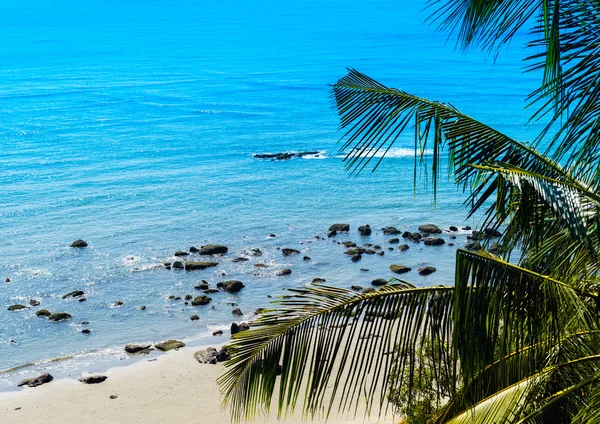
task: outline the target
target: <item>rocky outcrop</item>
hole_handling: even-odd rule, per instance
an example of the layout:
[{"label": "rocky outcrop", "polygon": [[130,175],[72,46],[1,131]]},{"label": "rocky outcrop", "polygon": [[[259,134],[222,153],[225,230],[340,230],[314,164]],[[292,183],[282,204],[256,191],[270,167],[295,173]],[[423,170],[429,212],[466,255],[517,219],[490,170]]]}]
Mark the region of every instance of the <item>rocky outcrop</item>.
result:
[{"label": "rocky outcrop", "polygon": [[217,244],[209,244],[211,245],[206,245],[201,247],[198,251],[197,253],[201,255],[205,255],[224,254],[228,252],[228,247],[223,245]]},{"label": "rocky outcrop", "polygon": [[399,274],[407,273],[407,272],[411,271],[411,268],[407,266],[403,265],[393,264],[389,266],[389,269],[393,272]]},{"label": "rocky outcrop", "polygon": [[247,331],[250,328],[248,324],[243,322],[239,324],[238,324],[234,322],[231,325],[230,332],[231,330],[231,335],[233,335],[243,331]]},{"label": "rocky outcrop", "polygon": [[369,225],[365,225],[363,226],[359,226],[358,229],[359,233],[363,236],[367,236],[371,235],[372,231],[370,226]]},{"label": "rocky outcrop", "polygon": [[127,344],[124,349],[126,353],[133,354],[147,353],[152,350],[150,344],[139,345],[135,344]]},{"label": "rocky outcrop", "polygon": [[230,293],[236,293],[238,292],[245,287],[243,283],[241,281],[237,280],[227,280],[229,281],[225,281],[217,283],[217,288]]},{"label": "rocky outcrop", "polygon": [[232,310],[232,314],[238,316],[243,316],[243,313],[240,308],[236,308]]},{"label": "rocky outcrop", "polygon": [[65,312],[58,312],[50,315],[48,318],[51,321],[60,321],[72,319],[72,316],[69,314]]},{"label": "rocky outcrop", "polygon": [[44,373],[37,377],[29,378],[22,380],[18,385],[18,387],[26,386],[31,387],[36,387],[50,382],[53,380],[53,376],[47,373]]},{"label": "rocky outcrop", "polygon": [[29,309],[29,307],[21,304],[15,304],[10,306],[6,309],[9,311],[16,311],[25,309]]},{"label": "rocky outcrop", "polygon": [[431,274],[436,271],[436,268],[431,266],[425,266],[427,267],[420,268],[418,271],[419,274],[423,276],[426,276]]},{"label": "rocky outcrop", "polygon": [[155,348],[161,351],[165,351],[176,350],[185,346],[185,343],[182,342],[177,340],[168,340],[166,341],[161,343],[155,344]]},{"label": "rocky outcrop", "polygon": [[402,244],[398,246],[398,251],[405,251],[409,249],[409,246],[406,244]]},{"label": "rocky outcrop", "polygon": [[203,280],[201,282],[197,284],[194,288],[198,290],[207,290],[209,287],[209,285],[207,281]]},{"label": "rocky outcrop", "polygon": [[388,241],[388,243],[393,244],[398,244],[400,240],[398,239],[400,238],[390,238]]},{"label": "rocky outcrop", "polygon": [[191,315],[190,318],[191,321],[198,321],[200,319],[198,315]]},{"label": "rocky outcrop", "polygon": [[282,251],[283,256],[289,256],[294,254],[298,254],[301,252],[295,249],[287,248],[283,248]]},{"label": "rocky outcrop", "polygon": [[84,295],[84,292],[80,290],[76,290],[62,296],[62,299],[73,298],[79,297]]},{"label": "rocky outcrop", "polygon": [[437,246],[445,244],[445,240],[441,238],[437,237],[428,237],[423,240],[423,241],[425,245]]},{"label": "rocky outcrop", "polygon": [[344,232],[346,233],[350,231],[350,225],[348,224],[343,224],[337,223],[339,224],[333,224],[330,226],[328,231],[331,232],[335,232],[337,233]]},{"label": "rocky outcrop", "polygon": [[93,376],[89,376],[80,378],[79,381],[85,384],[99,384],[105,381],[108,377],[103,375],[95,375]]},{"label": "rocky outcrop", "polygon": [[365,253],[366,250],[363,248],[357,247],[353,247],[355,248],[351,248],[344,252],[347,255],[352,256],[360,254]]},{"label": "rocky outcrop", "polygon": [[[210,267],[214,267],[218,265],[218,262],[185,262],[184,266],[187,271],[198,270],[203,270]],[[173,266],[175,267],[175,262]]]},{"label": "rocky outcrop", "polygon": [[212,299],[210,297],[203,295],[202,296],[198,296],[194,298],[191,302],[191,305],[194,306],[201,306],[206,305],[211,302]]},{"label": "rocky outcrop", "polygon": [[277,272],[277,275],[280,276],[290,275],[292,272],[292,270],[288,268],[285,268]]},{"label": "rocky outcrop", "polygon": [[70,247],[75,248],[84,248],[88,246],[88,244],[86,241],[79,239],[71,243]]},{"label": "rocky outcrop", "polygon": [[388,226],[383,228],[383,234],[386,235],[392,235],[401,234],[401,231],[397,229],[398,228],[392,226]]},{"label": "rocky outcrop", "polygon": [[43,309],[36,311],[36,316],[41,317],[47,317],[51,316],[51,312],[47,310]]},{"label": "rocky outcrop", "polygon": [[431,234],[439,234],[443,232],[440,228],[433,224],[424,224],[418,227],[418,228],[420,232]]},{"label": "rocky outcrop", "polygon": [[388,281],[382,278],[379,278],[374,280],[370,283],[374,286],[382,286],[387,284],[388,282]]},{"label": "rocky outcrop", "polygon": [[450,226],[449,229],[449,231],[453,231],[454,232],[458,231],[458,228],[455,226]]}]

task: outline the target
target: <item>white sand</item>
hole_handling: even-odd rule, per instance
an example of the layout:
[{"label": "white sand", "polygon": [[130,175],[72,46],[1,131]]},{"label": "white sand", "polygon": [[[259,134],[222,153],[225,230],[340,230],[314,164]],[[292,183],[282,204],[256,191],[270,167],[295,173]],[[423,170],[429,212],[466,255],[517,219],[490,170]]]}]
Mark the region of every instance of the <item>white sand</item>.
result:
[{"label": "white sand", "polygon": [[[161,355],[155,362],[144,359],[134,364],[112,369],[103,374],[109,377],[105,382],[95,385],[86,385],[71,379],[56,380],[35,388],[26,388],[21,391],[0,393],[0,423],[58,423],[63,424],[78,423],[192,423],[196,424],[211,423],[230,423],[229,414],[221,409],[221,399],[216,380],[224,369],[222,365],[200,365],[193,357],[193,353],[201,348],[184,348],[177,352],[171,352]],[[350,423],[377,422],[376,418],[366,422],[362,416],[355,418],[330,417],[328,422],[333,424]],[[258,423],[279,423],[274,414],[266,419],[257,419]],[[286,424],[303,422],[298,416],[285,419]],[[394,421],[389,418],[378,422],[390,424]],[[110,399],[110,395],[117,395],[117,399]]]}]

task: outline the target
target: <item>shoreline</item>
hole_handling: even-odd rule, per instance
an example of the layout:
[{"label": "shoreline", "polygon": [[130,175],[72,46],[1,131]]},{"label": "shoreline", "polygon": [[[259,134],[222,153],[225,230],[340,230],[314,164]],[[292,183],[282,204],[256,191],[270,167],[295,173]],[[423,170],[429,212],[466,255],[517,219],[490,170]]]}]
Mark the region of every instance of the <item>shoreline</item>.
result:
[{"label": "shoreline", "polygon": [[[111,368],[102,374],[108,377],[102,384],[88,385],[71,378],[58,379],[38,387],[9,392],[0,393],[0,408],[3,423],[17,424],[35,422],[43,422],[48,424],[70,422],[109,423],[158,423],[168,421],[180,423],[230,423],[229,413],[221,408],[221,397],[216,380],[225,368],[222,364],[199,364],[192,355],[197,351],[210,345],[195,347],[186,347],[162,354],[156,358],[142,359],[131,364]],[[361,417],[336,416],[333,412],[328,423],[365,423],[376,422],[392,424],[395,420],[391,417],[379,419],[365,420]],[[276,416],[276,411],[272,410],[268,417],[257,418],[254,422],[273,423],[280,422]],[[281,420],[293,424],[304,422],[298,413]],[[324,422],[318,419],[311,422]]]}]

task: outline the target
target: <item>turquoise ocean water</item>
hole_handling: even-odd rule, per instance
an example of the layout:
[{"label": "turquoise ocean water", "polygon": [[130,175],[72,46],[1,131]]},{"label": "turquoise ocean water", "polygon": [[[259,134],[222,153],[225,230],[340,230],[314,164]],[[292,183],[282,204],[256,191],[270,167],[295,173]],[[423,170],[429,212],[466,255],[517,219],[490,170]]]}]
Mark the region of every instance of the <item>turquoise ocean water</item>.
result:
[{"label": "turquoise ocean water", "polygon": [[[82,371],[101,370],[123,358],[123,344],[177,338],[193,342],[231,324],[231,302],[236,302],[247,316],[289,287],[305,284],[316,277],[326,278],[331,285],[368,285],[373,278],[391,278],[390,263],[436,265],[438,272],[425,278],[409,272],[405,278],[417,284],[451,283],[455,249],[465,242],[466,234],[459,234],[454,247],[413,245],[408,252],[387,251],[384,257],[366,255],[361,262],[352,264],[333,240],[317,240],[333,222],[350,222],[353,232],[336,240],[361,241],[355,227],[393,225],[408,231],[427,221],[443,226],[478,223],[465,220],[464,194],[450,183],[441,184],[435,210],[430,192],[421,183],[415,200],[412,181],[412,141],[408,135],[400,140],[378,172],[348,178],[338,148],[338,122],[327,88],[352,66],[389,85],[433,99],[446,101],[518,139],[531,140],[536,132],[524,125],[529,115],[524,109],[526,96],[539,82],[538,76],[522,73],[526,34],[518,34],[511,47],[503,49],[497,59],[479,51],[462,55],[446,35],[423,23],[428,14],[421,1],[323,1],[260,2],[183,0],[176,3],[156,0],[82,1],[2,0],[0,8],[0,371],[30,363],[35,365],[0,375],[0,390],[12,389],[16,380],[46,370],[57,376],[76,376]],[[156,267],[176,251],[212,242],[228,244],[230,252],[216,269],[185,273]],[[247,285],[239,295],[214,294],[211,307],[195,308],[167,298],[192,294],[200,278],[214,283],[234,277]],[[276,162],[256,160],[252,153],[319,150],[319,157]],[[39,308],[72,313],[71,322],[51,323],[34,315]],[[237,263],[230,260],[255,246],[263,249],[264,256]],[[10,312],[5,309],[13,303],[25,303],[36,298],[42,305],[25,311]],[[87,302],[60,299],[63,294],[78,289],[85,291]],[[387,237],[376,231],[366,242],[387,246]],[[80,237],[91,245],[85,250],[70,249],[68,244]],[[298,248],[302,255],[282,257],[280,247]],[[284,266],[294,270],[287,278],[274,275]],[[258,276],[254,262],[270,264]],[[49,363],[54,358],[67,356],[75,359]],[[188,316],[197,313],[201,320],[191,322]]]}]

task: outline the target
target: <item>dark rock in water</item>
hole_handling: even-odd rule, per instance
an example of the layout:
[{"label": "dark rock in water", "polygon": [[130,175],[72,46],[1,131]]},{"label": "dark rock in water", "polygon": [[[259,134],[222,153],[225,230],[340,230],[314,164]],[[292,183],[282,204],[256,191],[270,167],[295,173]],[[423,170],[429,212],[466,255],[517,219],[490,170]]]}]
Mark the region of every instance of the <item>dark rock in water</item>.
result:
[{"label": "dark rock in water", "polygon": [[190,318],[191,321],[195,321],[199,320],[199,316],[197,315],[191,315]]},{"label": "dark rock in water", "polygon": [[124,302],[122,301],[116,301],[113,306],[118,307],[123,306],[124,304]]},{"label": "dark rock in water", "polygon": [[326,282],[326,279],[322,278],[314,278],[312,281],[312,283],[317,283]]},{"label": "dark rock in water", "polygon": [[295,157],[314,156],[319,156],[321,152],[317,151],[307,151],[305,152],[285,152],[270,154],[254,154],[253,157],[257,159],[266,159],[274,161],[282,161],[291,159]]},{"label": "dark rock in water", "polygon": [[401,251],[405,251],[409,249],[409,246],[406,244],[401,244],[400,246],[399,244],[398,250]]},{"label": "dark rock in water", "polygon": [[398,244],[400,240],[398,239],[400,238],[392,238],[388,240],[388,243],[393,244]]},{"label": "dark rock in water", "polygon": [[71,243],[70,247],[75,248],[83,248],[88,246],[88,244],[86,241],[79,239]]},{"label": "dark rock in water", "polygon": [[130,354],[147,353],[151,350],[151,345],[149,344],[143,345],[130,344],[126,345],[124,349],[126,352]]},{"label": "dark rock in water", "polygon": [[258,248],[254,248],[252,249],[251,250],[251,254],[252,252],[253,256],[262,256],[263,252]]},{"label": "dark rock in water", "polygon": [[449,230],[454,232],[459,230],[458,229],[456,226],[451,226],[450,225]]},{"label": "dark rock in water", "polygon": [[437,246],[445,244],[445,240],[441,238],[433,237],[429,237],[424,239],[424,244],[427,245]]},{"label": "dark rock in water", "polygon": [[411,271],[411,268],[407,266],[403,265],[402,265],[393,264],[389,266],[389,269],[393,272],[399,274],[407,273],[407,272]]},{"label": "dark rock in water", "polygon": [[184,251],[176,251],[174,254],[174,256],[178,256],[179,257],[184,256],[188,256],[189,254],[188,252]]},{"label": "dark rock in water", "polygon": [[480,243],[476,241],[474,242],[466,243],[465,245],[465,249],[474,251],[478,251],[482,249],[482,247]]},{"label": "dark rock in water", "polygon": [[346,242],[341,242],[340,244],[348,248],[357,247],[356,243],[349,241],[344,241]]},{"label": "dark rock in water", "polygon": [[202,291],[206,294],[214,294],[219,292],[219,290],[218,289],[214,289],[208,288],[210,289],[206,289]]},{"label": "dark rock in water", "polygon": [[211,245],[206,245],[201,247],[197,253],[201,255],[205,255],[224,254],[228,252],[228,247],[224,246],[225,245],[213,244],[209,244]]},{"label": "dark rock in water", "polygon": [[47,310],[43,309],[36,311],[36,316],[41,317],[47,317],[51,316],[51,312]]},{"label": "dark rock in water", "polygon": [[194,353],[194,357],[199,363],[204,364],[216,364],[217,362],[217,350],[214,348],[210,347],[205,350],[201,350]]},{"label": "dark rock in water", "polygon": [[283,250],[282,248],[282,254],[285,256],[287,256],[295,254],[299,254],[301,252],[295,249],[288,248],[284,248]]},{"label": "dark rock in water", "polygon": [[371,235],[372,231],[369,225],[365,225],[363,226],[359,226],[358,229],[359,233],[363,236],[367,236]]},{"label": "dark rock in water", "polygon": [[349,232],[350,230],[350,225],[348,224],[334,224],[330,226],[328,231],[330,232],[334,232],[338,233],[343,232]]},{"label": "dark rock in water", "polygon": [[80,378],[79,381],[85,384],[98,384],[103,382],[109,377],[101,375],[100,375],[97,375],[93,376],[89,376]]},{"label": "dark rock in water", "polygon": [[370,292],[375,292],[375,289],[371,287],[369,287],[365,288],[362,292],[363,294],[372,293]]},{"label": "dark rock in water", "polygon": [[374,280],[370,283],[374,286],[382,286],[387,284],[388,282],[387,280],[382,278],[379,278]]},{"label": "dark rock in water", "polygon": [[402,233],[402,237],[406,239],[406,238],[410,238],[412,234],[410,231],[405,231]]},{"label": "dark rock in water", "polygon": [[173,261],[172,267],[176,269],[184,269],[185,267],[184,263],[180,261],[175,261],[174,263]]},{"label": "dark rock in water", "polygon": [[375,245],[374,244],[373,249],[378,250],[380,250],[382,247],[379,245]]},{"label": "dark rock in water", "polygon": [[146,311],[146,306],[145,305],[141,305],[140,308],[140,310],[144,311],[145,309]]},{"label": "dark rock in water", "polygon": [[272,234],[274,233],[270,234],[269,234],[268,238],[276,238],[277,237],[276,234]]},{"label": "dark rock in water", "polygon": [[369,272],[370,270],[369,269],[361,268],[360,271],[363,272]]},{"label": "dark rock in water", "polygon": [[419,231],[426,233],[433,234],[439,234],[443,232],[440,228],[433,224],[425,224],[418,227]]},{"label": "dark rock in water", "polygon": [[311,257],[307,256],[304,256],[303,259],[304,261],[308,261],[311,260]]},{"label": "dark rock in water", "polygon": [[357,285],[353,285],[352,287],[351,285],[351,289],[356,291],[360,291],[363,290],[363,287]]},{"label": "dark rock in water", "polygon": [[240,308],[236,308],[232,310],[232,314],[238,316],[243,316],[243,313]]},{"label": "dark rock in water", "polygon": [[245,287],[243,283],[241,281],[237,280],[227,280],[229,281],[225,281],[217,283],[217,288],[219,288],[224,291],[226,291],[232,293],[236,293],[238,292]]},{"label": "dark rock in water", "polygon": [[16,305],[12,305],[7,308],[8,311],[16,311],[25,309],[29,309],[29,307],[24,305],[18,304],[14,304]]},{"label": "dark rock in water", "polygon": [[191,302],[192,306],[200,306],[208,304],[212,300],[210,297],[203,295],[202,296],[198,296],[194,298]]},{"label": "dark rock in water", "polygon": [[473,241],[478,241],[483,240],[483,234],[479,231],[473,230],[471,236],[467,238]]},{"label": "dark rock in water", "polygon": [[502,235],[498,230],[494,228],[488,227],[489,228],[485,228],[484,231],[485,236],[495,238],[495,237],[499,237]]},{"label": "dark rock in water", "polygon": [[77,299],[79,303],[80,302],[85,302],[87,299],[84,297]]},{"label": "dark rock in water", "polygon": [[238,324],[234,322],[231,325],[230,332],[231,330],[231,335],[233,335],[243,331],[249,330],[249,325],[246,323],[242,323]]},{"label": "dark rock in water", "polygon": [[422,236],[420,233],[416,232],[415,233],[411,233],[409,237],[407,238],[416,243],[419,243],[422,237]]},{"label": "dark rock in water", "polygon": [[10,283],[11,281],[12,280],[8,277],[6,277],[4,281],[6,283]]},{"label": "dark rock in water", "polygon": [[362,255],[360,254],[356,254],[351,257],[351,261],[353,262],[357,262],[361,260],[362,259]]},{"label": "dark rock in water", "polygon": [[377,253],[377,255],[382,256],[384,256],[385,252],[383,251],[381,251]]},{"label": "dark rock in water", "polygon": [[37,377],[25,379],[21,381],[18,385],[18,387],[26,386],[31,387],[35,387],[51,382],[53,379],[52,375],[48,374],[49,373],[45,373]]},{"label": "dark rock in water", "polygon": [[388,226],[383,228],[383,234],[386,235],[394,235],[399,234],[402,232],[396,228],[392,226]]},{"label": "dark rock in water", "polygon": [[456,239],[457,238],[456,235],[450,235],[449,238],[452,239]]},{"label": "dark rock in water", "polygon": [[329,231],[328,233],[328,237],[333,237],[337,235],[337,232],[335,231]]},{"label": "dark rock in water", "polygon": [[375,250],[371,249],[365,249],[363,253],[371,255],[378,253]]},{"label": "dark rock in water", "polygon": [[490,252],[493,253],[502,253],[503,249],[503,246],[498,243],[492,243],[492,244],[489,249]]},{"label": "dark rock in water", "polygon": [[48,318],[51,321],[60,321],[72,319],[72,316],[69,314],[65,312],[58,312],[50,315]]},{"label": "dark rock in water", "polygon": [[238,262],[244,262],[249,260],[248,258],[240,257],[235,257],[237,258],[233,258],[232,261],[233,262],[237,263]]},{"label": "dark rock in water", "polygon": [[466,230],[467,231],[473,229],[469,226],[466,226],[462,228],[462,230]]},{"label": "dark rock in water", "polygon": [[[198,270],[203,270],[210,267],[214,267],[218,265],[218,262],[185,262],[185,268],[187,271]],[[174,266],[175,268],[175,263]]]},{"label": "dark rock in water", "polygon": [[193,299],[193,296],[190,294],[186,294],[184,298],[185,300],[189,300]]},{"label": "dark rock in water", "polygon": [[161,351],[164,351],[177,350],[180,348],[185,347],[185,343],[182,342],[177,340],[168,340],[166,341],[161,343],[155,344],[155,348]]},{"label": "dark rock in water", "polygon": [[431,266],[425,266],[427,267],[420,268],[418,271],[419,274],[423,276],[426,276],[431,274],[436,271],[436,268]]},{"label": "dark rock in water", "polygon": [[453,246],[456,244],[452,243],[448,243],[448,246]]},{"label": "dark rock in water", "polygon": [[281,270],[277,273],[278,276],[282,276],[289,275],[292,273],[292,270],[288,268],[285,268]]},{"label": "dark rock in water", "polygon": [[222,330],[216,330],[212,332],[212,335],[215,336],[220,336],[224,333],[223,332]]},{"label": "dark rock in water", "polygon": [[81,332],[82,334],[86,334],[87,335],[91,334],[91,330],[87,329],[82,329]]},{"label": "dark rock in water", "polygon": [[195,289],[200,290],[207,290],[209,287],[209,283],[203,280],[200,283],[194,287]]},{"label": "dark rock in water", "polygon": [[62,296],[62,299],[73,298],[81,296],[85,295],[84,294],[84,292],[80,290],[75,290],[77,291],[73,291]]},{"label": "dark rock in water", "polygon": [[29,304],[31,306],[36,307],[34,306],[39,306],[40,304],[40,302],[38,300],[34,299],[30,299]]},{"label": "dark rock in water", "polygon": [[364,253],[366,251],[364,248],[357,247],[355,248],[348,249],[346,252],[343,252],[347,255],[351,256]]},{"label": "dark rock in water", "polygon": [[192,253],[198,253],[199,251],[199,249],[193,246],[189,248],[189,251]]}]

